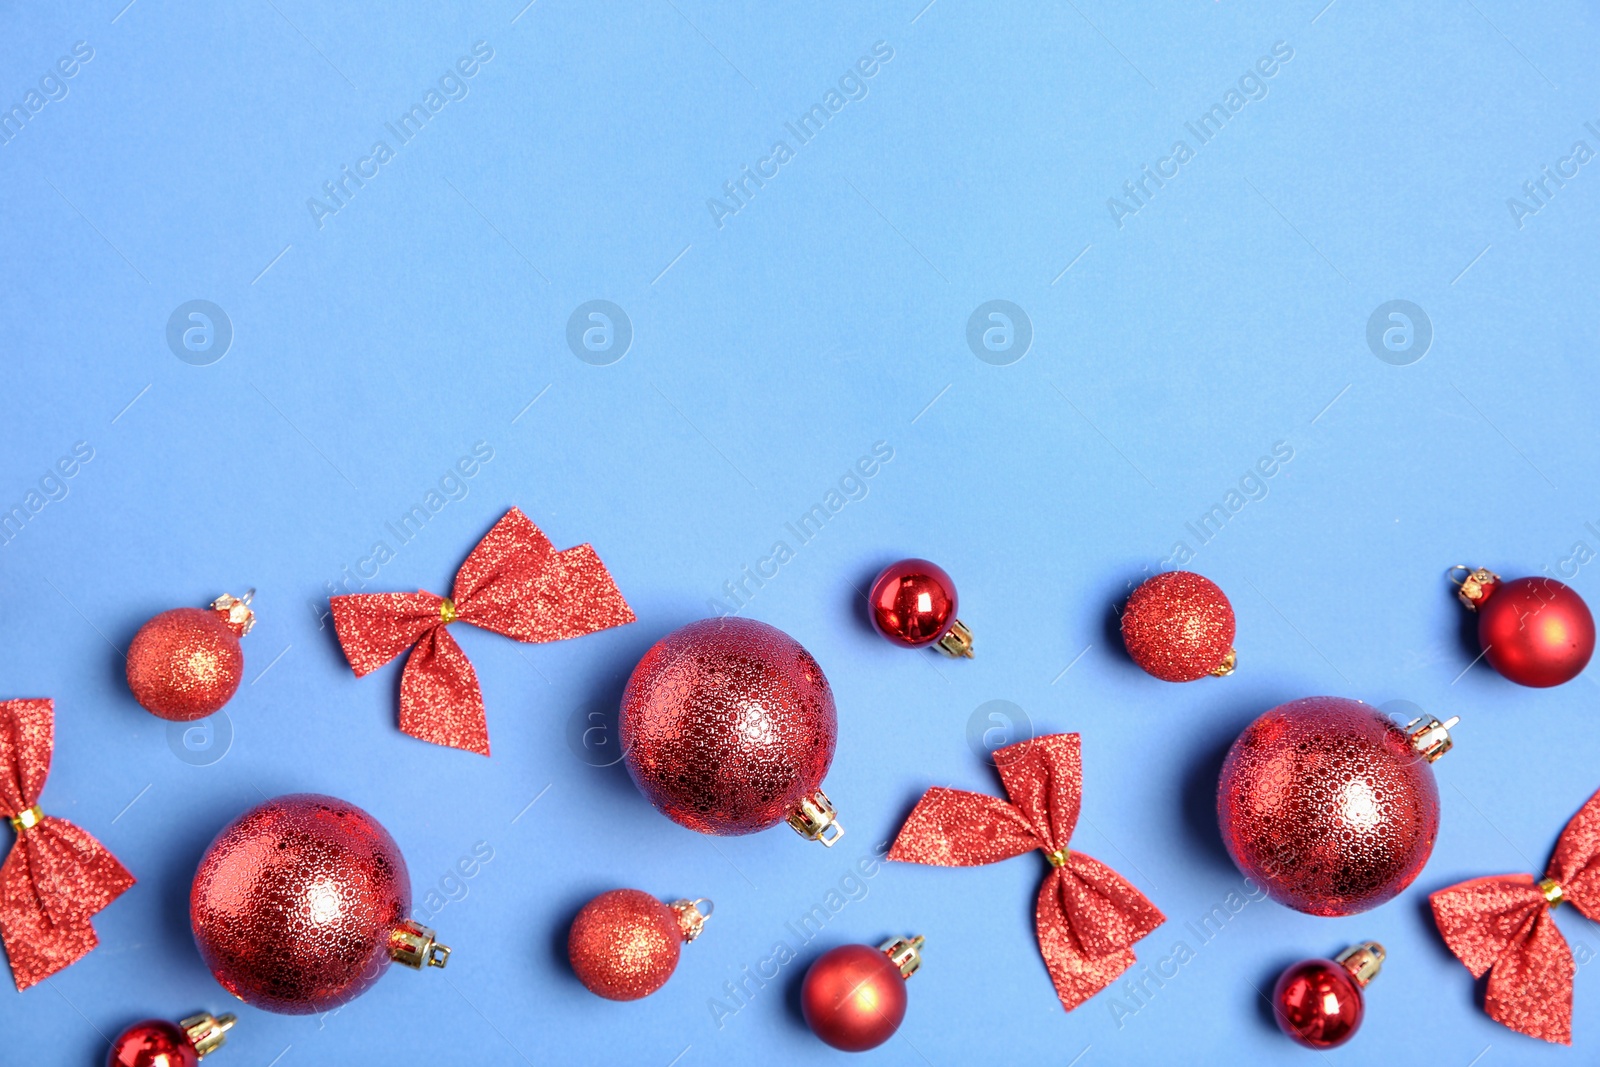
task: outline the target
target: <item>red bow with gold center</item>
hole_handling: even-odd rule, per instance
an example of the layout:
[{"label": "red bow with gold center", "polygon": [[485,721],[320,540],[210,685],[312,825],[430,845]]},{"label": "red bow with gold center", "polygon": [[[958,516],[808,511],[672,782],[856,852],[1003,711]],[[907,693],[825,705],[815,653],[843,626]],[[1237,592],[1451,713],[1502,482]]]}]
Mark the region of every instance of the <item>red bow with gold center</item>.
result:
[{"label": "red bow with gold center", "polygon": [[1597,791],[1568,823],[1560,836],[1543,880],[1536,882],[1528,873],[1477,878],[1433,893],[1429,898],[1438,928],[1447,945],[1477,979],[1489,973],[1484,999],[1486,1014],[1509,1028],[1549,1042],[1570,1045],[1575,965],[1571,950],[1551,916],[1560,903],[1569,902],[1588,919],[1600,921],[1600,795]]},{"label": "red bow with gold center", "polygon": [[939,787],[929,788],[906,820],[887,856],[892,860],[947,866],[974,866],[996,862],[1036,849],[1044,852],[1052,867],[1037,896],[1036,929],[1040,950],[1063,1007],[1069,1011],[1111,983],[1136,961],[1131,946],[1165,921],[1165,916],[1117,873],[1096,860],[1067,848],[1079,816],[1082,784],[1080,737],[1077,733],[1049,735],[999,749],[992,756],[1010,802],[986,795]]},{"label": "red bow with gold center", "polygon": [[553,642],[632,622],[636,618],[592,547],[586,543],[561,551],[518,509],[512,507],[474,549],[458,572],[449,599],[428,592],[334,596],[330,601],[338,640],[357,677],[366,675],[409,649],[401,681],[400,728],[407,734],[437,744],[490,754],[485,709],[475,671],[445,626],[460,620],[524,642]]},{"label": "red bow with gold center", "polygon": [[0,870],[0,930],[16,985],[22,991],[82,958],[99,944],[90,919],[135,883],[133,877],[94,837],[68,821],[44,814],[37,803],[50,768],[53,745],[53,703],[47,699],[0,701],[0,813],[17,833],[17,839]]}]

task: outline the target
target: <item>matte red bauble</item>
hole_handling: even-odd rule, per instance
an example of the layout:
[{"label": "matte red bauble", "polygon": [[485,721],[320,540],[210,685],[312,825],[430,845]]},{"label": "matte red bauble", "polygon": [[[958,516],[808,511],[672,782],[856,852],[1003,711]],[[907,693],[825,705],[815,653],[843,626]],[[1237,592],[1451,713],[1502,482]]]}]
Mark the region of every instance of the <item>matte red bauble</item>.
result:
[{"label": "matte red bauble", "polygon": [[875,579],[869,594],[870,616],[875,629],[888,640],[907,647],[919,648],[931,645],[951,657],[973,657],[972,632],[957,618],[958,600],[956,588],[949,574],[936,564],[920,558],[908,558],[889,565]]},{"label": "matte red bauble", "polygon": [[[1451,570],[1461,601],[1478,615],[1478,638],[1484,657],[1496,671],[1513,682],[1530,687],[1551,687],[1572,680],[1585,668],[1595,650],[1596,632],[1594,620],[1582,597],[1565,584],[1547,577],[1523,578],[1507,581],[1485,568],[1471,569],[1459,565]],[[1465,572],[1465,578],[1455,579],[1455,572]]]},{"label": "matte red bauble", "polygon": [[622,699],[619,736],[631,777],[646,797],[669,818],[697,832],[720,835],[750,834],[785,820],[803,836],[830,846],[844,834],[820,785],[831,764],[836,745],[836,711],[830,687],[815,659],[795,640],[772,626],[736,616],[694,622],[666,636],[649,650],[634,669]]},{"label": "matte red bauble", "polygon": [[920,967],[922,936],[890,939],[876,949],[860,944],[844,945],[826,952],[813,963],[804,979],[801,991],[802,1014],[811,1030],[827,1044],[844,1051],[857,1052],[875,1048],[889,1039],[898,1029],[905,1016],[907,1004],[906,981]]},{"label": "matte red bauble", "polygon": [[1142,583],[1130,596],[1121,618],[1121,630],[1129,655],[1145,672],[1170,683],[1191,681],[1207,676],[1225,676],[1233,672],[1237,658],[1233,646],[1235,635],[1235,616],[1229,600],[1217,584],[1200,575],[1182,570],[1160,573]]},{"label": "matte red bauble", "polygon": [[1405,728],[1361,701],[1332,697],[1310,697],[1284,704],[1260,716],[1241,733],[1226,755],[1218,790],[1218,815],[1224,843],[1240,870],[1280,903],[1311,915],[1334,916],[1360,913],[1389,900],[1411,883],[1430,856],[1438,831],[1440,797],[1430,764],[1451,747],[1448,729],[1459,721],[1415,720]]},{"label": "matte red bauble", "polygon": [[137,1023],[123,1031],[112,1043],[106,1061],[107,1067],[195,1067],[200,1060],[223,1045],[228,1031],[237,1021],[232,1013],[214,1017],[207,1013],[202,1013],[175,1024],[155,1018]]},{"label": "matte red bauble", "polygon": [[1348,948],[1333,960],[1311,959],[1292,965],[1281,974],[1274,987],[1272,1002],[1276,1019],[1282,1031],[1304,1047],[1321,1050],[1339,1047],[1354,1036],[1364,1016],[1363,989],[1378,973],[1385,956],[1384,948],[1374,941]]},{"label": "matte red bauble", "polygon": [[611,1000],[626,1001],[646,997],[660,988],[674,974],[682,944],[697,939],[711,913],[709,900],[678,900],[669,905],[640,890],[618,889],[603,893],[588,902],[575,917],[568,938],[569,959],[577,977],[591,992]]},{"label": "matte red bauble", "polygon": [[164,612],[147,621],[135,636],[127,652],[126,675],[128,683],[137,701],[154,715],[173,721],[192,721],[215,713],[235,694],[243,674],[243,657],[239,641],[254,625],[254,616],[248,606],[252,593],[238,599],[223,594],[208,609],[180,608]]},{"label": "matte red bauble", "polygon": [[364,810],[337,798],[315,794],[293,794],[272,799],[246,812],[220,832],[201,860],[191,891],[191,920],[197,946],[207,966],[225,989],[252,1006],[288,1015],[323,1012],[352,1000],[376,983],[392,960],[414,968],[445,966],[450,949],[435,942],[433,931],[410,920],[411,890],[406,863],[390,834]]}]

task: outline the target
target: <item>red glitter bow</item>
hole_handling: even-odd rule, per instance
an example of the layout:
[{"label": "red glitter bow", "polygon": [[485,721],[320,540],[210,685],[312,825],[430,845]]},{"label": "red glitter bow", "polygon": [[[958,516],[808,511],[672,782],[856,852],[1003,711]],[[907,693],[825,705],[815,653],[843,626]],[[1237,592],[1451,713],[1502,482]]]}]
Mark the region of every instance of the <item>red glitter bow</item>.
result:
[{"label": "red glitter bow", "polygon": [[1040,888],[1036,908],[1036,929],[1040,950],[1064,1009],[1070,1011],[1111,983],[1136,961],[1131,946],[1165,921],[1165,916],[1118,874],[1096,860],[1067,848],[1079,815],[1082,783],[1080,737],[1074,733],[1050,735],[1002,748],[993,757],[1010,803],[991,796],[938,787],[929,788],[913,810],[888,853],[888,859],[944,866],[976,866],[1000,861],[1035,849],[1044,851],[1053,868]]},{"label": "red glitter bow", "polygon": [[0,931],[18,990],[24,990],[80,959],[99,944],[90,919],[135,883],[133,878],[94,837],[66,820],[43,814],[36,804],[49,771],[53,744],[53,703],[47,699],[0,701],[0,815],[8,819],[19,837],[0,870]]},{"label": "red glitter bow", "polygon": [[1489,974],[1483,1005],[1488,1015],[1505,1026],[1548,1042],[1570,1045],[1575,963],[1569,947],[1550,914],[1562,901],[1570,901],[1584,917],[1600,921],[1600,795],[1597,791],[1563,829],[1542,882],[1524,874],[1478,878],[1432,893],[1430,900],[1438,928],[1447,945],[1477,979]]},{"label": "red glitter bow", "polygon": [[525,642],[554,642],[631,622],[636,618],[592,547],[588,543],[557,552],[547,537],[518,508],[511,508],[475,548],[457,573],[451,599],[422,591],[412,594],[358,594],[331,597],[331,607],[339,642],[357,677],[364,676],[411,648],[402,676],[399,725],[405,733],[437,744],[490,754],[485,709],[474,669],[445,627],[457,619]]}]

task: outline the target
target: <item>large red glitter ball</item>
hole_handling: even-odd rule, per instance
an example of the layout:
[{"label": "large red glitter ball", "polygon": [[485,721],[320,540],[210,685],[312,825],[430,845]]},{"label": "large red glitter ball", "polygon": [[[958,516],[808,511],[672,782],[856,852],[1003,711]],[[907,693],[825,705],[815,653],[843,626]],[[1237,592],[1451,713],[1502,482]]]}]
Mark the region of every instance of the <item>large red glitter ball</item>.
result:
[{"label": "large red glitter ball", "polygon": [[184,1031],[173,1023],[155,1018],[135,1024],[124,1031],[112,1044],[106,1060],[107,1067],[196,1067],[200,1058]]},{"label": "large red glitter ball", "polygon": [[906,979],[884,951],[858,944],[839,946],[820,956],[807,972],[801,988],[802,1013],[810,1029],[827,1044],[845,1051],[864,1051],[881,1045],[895,1033],[905,1017],[907,1005]]},{"label": "large red glitter ball", "polygon": [[592,992],[607,999],[623,1001],[638,999],[657,991],[671,976],[677,967],[684,935],[677,918],[667,904],[648,894],[634,889],[617,889],[599,895],[585,905],[574,920],[568,940],[569,959],[578,978]]},{"label": "large red glitter ball", "polygon": [[951,629],[957,620],[958,600],[955,585],[949,574],[931,561],[911,557],[889,565],[875,579],[868,596],[872,623],[880,634],[891,641],[909,647],[924,647],[936,641]]},{"label": "large red glitter ball", "polygon": [[630,774],[641,791],[664,815],[693,830],[718,835],[746,834],[774,826],[820,787],[835,752],[837,724],[834,701],[828,682],[814,658],[790,636],[769,625],[735,616],[694,622],[664,637],[645,654],[632,673],[623,697],[619,735]]},{"label": "large red glitter ball", "polygon": [[191,923],[202,958],[224,988],[247,1003],[276,1013],[295,1014],[322,1012],[348,1002],[372,986],[388,967],[391,934],[411,911],[411,888],[405,860],[388,832],[364,810],[337,798],[315,794],[295,794],[274,798],[246,812],[220,832],[201,860],[191,891]]},{"label": "large red glitter ball", "polygon": [[1364,1003],[1362,989],[1345,967],[1332,960],[1312,958],[1291,966],[1282,973],[1275,984],[1272,999],[1275,1017],[1282,1031],[1304,1046],[1315,1049],[1330,1049],[1343,1044],[1353,1036],[1360,1025],[1364,1014]]},{"label": "large red glitter ball", "polygon": [[1222,668],[1233,650],[1236,618],[1228,598],[1217,585],[1201,575],[1181,570],[1161,573],[1145,581],[1133,592],[1123,612],[1120,628],[1129,654],[1142,669],[1153,676],[1171,682],[1192,681],[1213,673],[1226,673]]},{"label": "large red glitter ball", "polygon": [[148,621],[136,634],[127,653],[126,673],[128,684],[139,703],[154,714],[167,720],[190,721],[208,716],[221,708],[237,691],[243,672],[243,656],[237,634],[223,614],[211,609],[181,608],[161,613]]},{"label": "large red glitter ball", "polygon": [[1495,670],[1512,681],[1531,687],[1550,687],[1570,681],[1584,669],[1594,652],[1596,640],[1595,622],[1583,599],[1570,587],[1547,577],[1517,579],[1496,584],[1491,595],[1478,608],[1478,637],[1486,659]]},{"label": "large red glitter ball", "polygon": [[1218,811],[1223,840],[1236,865],[1280,903],[1313,915],[1336,916],[1361,913],[1392,898],[1412,882],[1431,854],[1439,825],[1439,796],[1431,768],[1396,722],[1360,701],[1331,697],[1311,697],[1286,703],[1258,717],[1234,742],[1223,765],[1218,792]]}]

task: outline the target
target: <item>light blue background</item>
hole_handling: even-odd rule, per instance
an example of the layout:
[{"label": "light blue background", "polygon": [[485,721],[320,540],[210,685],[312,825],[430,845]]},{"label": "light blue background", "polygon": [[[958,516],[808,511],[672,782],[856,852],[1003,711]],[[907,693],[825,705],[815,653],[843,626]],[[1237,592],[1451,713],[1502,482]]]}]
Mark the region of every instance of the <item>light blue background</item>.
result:
[{"label": "light blue background", "polygon": [[[1479,665],[1443,571],[1459,561],[1513,574],[1564,573],[1593,602],[1600,568],[1572,562],[1576,541],[1600,551],[1594,362],[1599,176],[1590,162],[1520,227],[1506,203],[1600,121],[1593,10],[1570,0],[1160,2],[719,4],[696,0],[384,6],[248,0],[220,5],[111,2],[14,8],[0,17],[0,105],[23,97],[80,40],[95,56],[0,152],[0,506],[12,507],[80,440],[95,457],[0,550],[0,691],[57,699],[57,751],[43,806],[97,834],[140,880],[96,920],[101,948],[28,994],[2,993],[6,1062],[88,1064],[133,1019],[229,1008],[188,934],[187,885],[211,835],[264,794],[328,791],[367,807],[401,842],[420,902],[479,841],[495,855],[432,920],[455,952],[447,971],[390,973],[372,993],[324,1020],[248,1010],[217,1063],[835,1063],[795,1010],[802,967],[826,946],[919,931],[929,939],[901,1036],[871,1056],[879,1063],[1310,1062],[1273,1028],[1258,994],[1288,962],[1375,937],[1391,950],[1360,1037],[1328,1060],[1499,1064],[1594,1057],[1600,978],[1580,968],[1573,1053],[1491,1024],[1425,916],[1427,892],[1471,875],[1542,869],[1560,827],[1599,783],[1595,672],[1553,692],[1517,688]],[[879,440],[895,455],[741,610],[796,635],[828,671],[840,709],[839,753],[826,784],[849,834],[831,853],[780,828],[746,839],[701,838],[656,815],[620,770],[586,765],[567,736],[614,702],[642,650],[708,607]],[[1185,927],[1242,886],[1219,844],[1211,801],[1220,754],[1244,723],[1277,702],[1318,692],[1411,703],[1464,720],[1437,771],[1445,814],[1435,856],[1409,892],[1373,913],[1328,921],[1253,902],[1204,948]],[[1033,940],[1034,858],[966,871],[885,866],[781,975],[718,1029],[709,1005],[893,830],[928,784],[1000,789],[966,739],[970,717],[988,700],[1014,701],[1039,731],[1081,730],[1087,783],[1075,847],[1112,864],[1171,918],[1137,950],[1152,965],[1184,939],[1198,956],[1129,1018],[1121,986],[1064,1015]],[[519,505],[561,546],[592,540],[640,617],[635,626],[555,646],[527,646],[457,626],[487,696],[492,760],[428,746],[396,730],[397,667],[357,682],[318,612],[327,591],[480,440],[495,456],[366,587],[444,591],[463,556],[509,505]],[[125,689],[121,651],[150,614],[258,588],[231,748],[210,766],[183,762]],[[565,926],[584,899],[615,885],[715,900],[717,915],[663,990],[640,1004],[605,1003],[580,988],[564,961]],[[1138,673],[1114,639],[1114,605],[1181,540],[1234,600],[1241,664],[1234,678],[1175,687]],[[965,663],[894,649],[867,630],[858,590],[884,562],[915,553],[954,574],[979,655]],[[305,206],[480,39],[495,57],[321,229]],[[192,367],[166,347],[167,317],[192,298],[224,307],[235,337],[220,363]],[[1424,359],[1394,367],[1367,349],[1367,317],[1392,298],[1424,307],[1436,334]],[[567,349],[567,316],[594,298],[624,307],[635,337],[619,363],[593,367]],[[1021,361],[994,367],[966,347],[967,316],[991,298],[1024,307],[1035,337]],[[894,55],[809,145],[785,130],[880,40]],[[1208,145],[1184,131],[1278,42],[1294,54]],[[1186,530],[1279,442],[1294,455],[1205,546]],[[1183,137],[1196,156],[1119,229],[1105,203]],[[782,138],[795,156],[719,229],[705,203]],[[1586,959],[1600,932],[1566,908],[1557,921]]]}]

